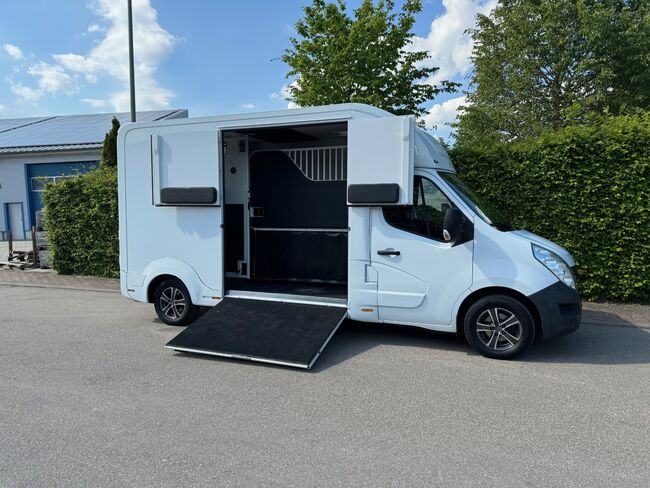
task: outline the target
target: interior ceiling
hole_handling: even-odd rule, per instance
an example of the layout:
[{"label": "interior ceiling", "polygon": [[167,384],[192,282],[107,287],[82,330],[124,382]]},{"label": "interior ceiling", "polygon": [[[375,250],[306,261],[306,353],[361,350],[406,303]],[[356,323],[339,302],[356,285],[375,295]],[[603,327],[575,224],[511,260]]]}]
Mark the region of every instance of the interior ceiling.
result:
[{"label": "interior ceiling", "polygon": [[311,142],[323,139],[328,139],[340,137],[345,137],[347,134],[347,123],[341,122],[342,123],[320,124],[315,124],[296,126],[274,127],[236,130],[237,134],[245,135],[265,142],[282,144],[280,143]]}]

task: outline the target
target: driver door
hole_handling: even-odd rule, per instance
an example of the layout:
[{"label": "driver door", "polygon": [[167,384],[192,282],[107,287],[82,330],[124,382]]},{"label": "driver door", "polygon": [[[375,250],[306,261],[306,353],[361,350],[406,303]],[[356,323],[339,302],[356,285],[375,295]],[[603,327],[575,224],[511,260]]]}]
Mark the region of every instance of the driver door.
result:
[{"label": "driver door", "polygon": [[448,327],[453,325],[452,311],[458,298],[471,284],[473,241],[453,245],[444,241],[442,235],[444,214],[453,204],[435,183],[432,175],[422,173],[414,175],[413,204],[404,206],[376,207],[371,210],[372,227],[371,234],[371,264],[378,276],[378,314],[381,321],[409,324]]}]

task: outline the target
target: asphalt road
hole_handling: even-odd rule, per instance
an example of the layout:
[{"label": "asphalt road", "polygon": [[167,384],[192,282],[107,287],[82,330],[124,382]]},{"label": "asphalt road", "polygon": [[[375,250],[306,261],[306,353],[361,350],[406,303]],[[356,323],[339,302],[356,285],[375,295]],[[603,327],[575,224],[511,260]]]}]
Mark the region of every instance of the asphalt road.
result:
[{"label": "asphalt road", "polygon": [[571,336],[537,346],[523,360],[506,362],[483,359],[453,337],[400,328],[346,324],[335,336],[311,372],[181,354],[162,348],[179,330],[157,322],[151,306],[130,302],[114,293],[0,286],[0,487],[60,486],[65,487],[287,486],[594,487],[647,487],[650,483],[650,329],[622,323],[615,326],[587,325]]}]

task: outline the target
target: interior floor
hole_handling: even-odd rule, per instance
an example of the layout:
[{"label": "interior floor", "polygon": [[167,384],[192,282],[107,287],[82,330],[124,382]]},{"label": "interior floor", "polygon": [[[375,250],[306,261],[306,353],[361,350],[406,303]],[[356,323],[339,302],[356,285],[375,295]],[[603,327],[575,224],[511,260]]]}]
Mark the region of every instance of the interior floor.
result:
[{"label": "interior floor", "polygon": [[234,290],[284,294],[347,299],[347,284],[341,284],[291,281],[269,280],[251,280],[243,278],[226,277],[225,284],[227,290]]}]

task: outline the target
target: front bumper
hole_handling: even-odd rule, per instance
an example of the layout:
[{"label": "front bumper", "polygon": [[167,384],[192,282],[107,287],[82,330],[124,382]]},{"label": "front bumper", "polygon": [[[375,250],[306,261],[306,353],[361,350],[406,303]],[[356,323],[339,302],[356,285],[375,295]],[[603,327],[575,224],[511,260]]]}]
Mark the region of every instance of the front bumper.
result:
[{"label": "front bumper", "polygon": [[579,328],[581,320],[581,300],[577,291],[558,281],[558,282],[543,289],[529,296],[529,298],[536,307],[540,315],[542,331],[542,338],[544,341],[573,332]]}]

